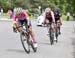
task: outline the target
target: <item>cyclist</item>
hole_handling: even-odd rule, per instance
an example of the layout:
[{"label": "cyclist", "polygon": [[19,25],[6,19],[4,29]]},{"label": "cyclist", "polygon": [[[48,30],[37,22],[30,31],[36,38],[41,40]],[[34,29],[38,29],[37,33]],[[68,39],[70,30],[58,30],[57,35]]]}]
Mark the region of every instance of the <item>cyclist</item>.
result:
[{"label": "cyclist", "polygon": [[45,23],[49,23],[50,21],[51,24],[51,26],[53,33],[55,30],[54,31],[55,27],[54,29],[55,22],[54,13],[53,12],[50,8],[46,8],[45,11]]},{"label": "cyclist", "polygon": [[[22,32],[23,34],[23,31],[21,31],[21,27],[18,26],[21,26],[25,21],[27,23],[29,30],[30,33],[33,41],[34,47],[37,47],[37,42],[36,41],[34,32],[32,30],[31,21],[30,23],[29,17],[26,11],[20,7],[19,7],[15,9],[15,12],[13,16],[13,30],[16,31],[16,29],[19,31],[17,32]],[[17,28],[17,27],[18,27],[19,28]]]},{"label": "cyclist", "polygon": [[59,21],[60,25],[58,26],[59,28],[59,34],[61,34],[60,29],[61,24],[62,26],[62,16],[60,12],[60,9],[56,7],[54,10],[54,12],[55,22]]}]

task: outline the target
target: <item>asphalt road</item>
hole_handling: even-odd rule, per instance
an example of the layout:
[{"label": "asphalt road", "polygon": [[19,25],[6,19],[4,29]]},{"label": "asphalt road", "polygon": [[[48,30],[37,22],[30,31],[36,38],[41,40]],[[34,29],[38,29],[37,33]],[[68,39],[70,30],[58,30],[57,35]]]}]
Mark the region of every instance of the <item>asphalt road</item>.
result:
[{"label": "asphalt road", "polygon": [[8,21],[0,21],[0,58],[75,58],[74,55],[75,57],[75,49],[74,51],[75,47],[75,37],[74,24],[75,22],[70,21],[68,22],[63,22],[63,24],[61,28],[61,33],[63,33],[59,36],[59,40],[58,43],[54,43],[54,45],[50,45],[49,41],[49,37],[45,34],[47,34],[47,29],[44,27],[37,27],[36,25],[36,21],[32,21],[32,24],[33,30],[35,33],[38,45],[38,48],[36,53],[35,54],[31,48],[31,50],[30,54],[27,54],[24,50],[21,43],[19,35],[19,33],[13,33],[12,28],[12,22]]}]

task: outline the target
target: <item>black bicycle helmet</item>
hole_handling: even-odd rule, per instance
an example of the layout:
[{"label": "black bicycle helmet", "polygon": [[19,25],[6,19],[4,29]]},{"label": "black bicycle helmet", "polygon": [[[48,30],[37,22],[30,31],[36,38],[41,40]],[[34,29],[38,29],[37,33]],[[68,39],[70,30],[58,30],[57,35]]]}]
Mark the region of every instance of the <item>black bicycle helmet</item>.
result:
[{"label": "black bicycle helmet", "polygon": [[54,10],[55,13],[60,13],[60,9],[56,7]]}]

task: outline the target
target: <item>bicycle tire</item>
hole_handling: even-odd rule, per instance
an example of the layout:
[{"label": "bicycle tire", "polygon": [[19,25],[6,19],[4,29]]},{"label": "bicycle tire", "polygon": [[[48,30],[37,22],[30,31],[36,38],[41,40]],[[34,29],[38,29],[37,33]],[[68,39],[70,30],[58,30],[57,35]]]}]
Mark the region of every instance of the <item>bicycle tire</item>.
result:
[{"label": "bicycle tire", "polygon": [[[21,34],[20,33],[21,41],[22,45],[26,53],[30,53],[30,45],[27,37],[28,37],[26,33],[25,36]],[[23,38],[24,36],[25,38],[26,39]],[[26,43],[25,44],[25,42],[26,42]]]},{"label": "bicycle tire", "polygon": [[55,31],[57,32],[55,32],[56,42],[58,42],[58,40],[59,30],[57,26],[56,27]]},{"label": "bicycle tire", "polygon": [[38,51],[37,50],[37,48],[35,48],[32,41],[31,42],[31,46],[34,52]]},{"label": "bicycle tire", "polygon": [[54,34],[53,36],[52,31],[50,27],[49,31],[50,43],[52,46],[54,43]]}]

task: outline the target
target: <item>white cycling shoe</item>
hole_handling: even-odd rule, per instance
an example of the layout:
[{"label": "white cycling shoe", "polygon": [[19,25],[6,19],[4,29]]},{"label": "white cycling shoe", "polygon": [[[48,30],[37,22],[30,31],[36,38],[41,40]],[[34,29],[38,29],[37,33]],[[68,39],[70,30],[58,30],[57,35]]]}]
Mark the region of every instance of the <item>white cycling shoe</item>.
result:
[{"label": "white cycling shoe", "polygon": [[33,43],[34,47],[37,48],[37,43]]},{"label": "white cycling shoe", "polygon": [[54,39],[55,42],[57,40],[55,36]]}]

